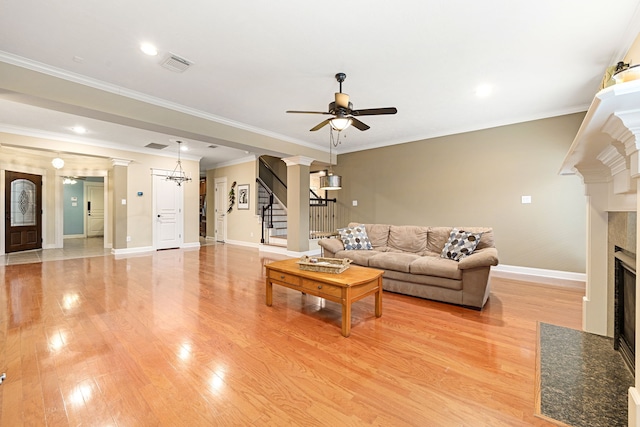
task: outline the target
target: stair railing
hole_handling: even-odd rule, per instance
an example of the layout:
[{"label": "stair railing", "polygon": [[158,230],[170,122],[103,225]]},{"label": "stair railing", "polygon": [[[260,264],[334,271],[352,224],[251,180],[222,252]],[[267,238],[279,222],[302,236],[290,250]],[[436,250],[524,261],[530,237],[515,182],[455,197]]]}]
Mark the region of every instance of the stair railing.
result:
[{"label": "stair railing", "polygon": [[336,231],[335,222],[336,222],[335,211],[336,198],[329,199],[320,197],[312,190],[310,190],[309,219],[309,233],[311,239],[317,239],[330,236],[335,235]]},{"label": "stair railing", "polygon": [[263,188],[267,192],[269,196],[269,200],[267,204],[262,206],[260,215],[261,215],[262,226],[261,229],[261,244],[268,243],[268,234],[267,230],[273,228],[273,206],[275,199],[273,192],[270,190],[260,178],[256,179],[257,184]]}]

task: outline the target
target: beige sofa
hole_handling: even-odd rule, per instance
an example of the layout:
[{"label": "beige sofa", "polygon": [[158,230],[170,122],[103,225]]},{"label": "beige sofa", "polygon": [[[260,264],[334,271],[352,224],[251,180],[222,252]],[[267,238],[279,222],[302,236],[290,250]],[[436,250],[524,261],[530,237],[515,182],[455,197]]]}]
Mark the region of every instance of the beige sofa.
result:
[{"label": "beige sofa", "polygon": [[[472,253],[457,261],[440,256],[454,227],[400,226],[379,224],[363,224],[372,249],[347,249],[340,238],[320,239],[319,244],[323,249],[323,256],[335,258],[350,258],[354,264],[386,270],[383,276],[383,289],[388,291],[481,309],[487,301],[490,291],[489,277],[491,266],[498,266],[498,254],[494,244],[492,228],[478,227],[458,227],[458,229],[475,233],[482,233],[478,245]],[[358,223],[351,223],[348,227],[357,227]]]}]

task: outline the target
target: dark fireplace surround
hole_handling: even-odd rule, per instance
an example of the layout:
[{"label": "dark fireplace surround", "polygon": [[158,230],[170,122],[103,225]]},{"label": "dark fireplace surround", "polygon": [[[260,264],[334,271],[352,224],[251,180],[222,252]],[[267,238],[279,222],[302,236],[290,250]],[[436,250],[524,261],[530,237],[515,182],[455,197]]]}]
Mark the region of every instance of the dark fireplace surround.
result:
[{"label": "dark fireplace surround", "polygon": [[636,295],[636,263],[635,254],[629,252],[615,245],[614,254],[615,263],[614,272],[615,276],[614,305],[614,348],[620,352],[623,358],[632,372],[635,372],[635,343]]}]

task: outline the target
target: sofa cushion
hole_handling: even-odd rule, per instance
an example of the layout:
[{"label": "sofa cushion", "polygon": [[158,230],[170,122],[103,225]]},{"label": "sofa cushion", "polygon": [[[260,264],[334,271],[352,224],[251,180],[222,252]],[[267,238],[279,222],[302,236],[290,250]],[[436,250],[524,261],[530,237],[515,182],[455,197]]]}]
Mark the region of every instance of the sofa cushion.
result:
[{"label": "sofa cushion", "polygon": [[388,270],[392,270],[409,273],[410,271],[410,264],[421,256],[415,254],[405,253],[386,252],[384,253],[380,253],[373,257],[369,258],[369,267],[379,268]]},{"label": "sofa cushion", "polygon": [[381,253],[375,250],[341,250],[336,252],[334,256],[341,259],[343,258],[347,258],[352,260],[354,264],[362,266],[369,266],[369,259],[374,256]]},{"label": "sofa cushion", "polygon": [[451,231],[454,227],[429,227],[427,242],[427,249],[428,251],[436,253],[440,256],[441,252],[449,238]]},{"label": "sofa cushion", "polygon": [[446,278],[458,280],[462,279],[462,271],[458,267],[458,263],[450,259],[438,257],[423,256],[413,261],[410,265],[410,273],[417,275],[426,275]]},{"label": "sofa cushion", "polygon": [[481,233],[475,233],[455,228],[451,232],[449,238],[444,247],[441,254],[442,258],[448,258],[457,261],[471,254],[475,250],[479,243],[481,237]]},{"label": "sofa cushion", "polygon": [[365,224],[369,240],[374,248],[382,247],[386,247],[388,243],[389,231],[391,226],[383,224]]},{"label": "sofa cushion", "polygon": [[345,250],[369,250],[373,248],[370,242],[364,225],[361,224],[353,227],[348,227],[342,228],[337,230],[344,245]]},{"label": "sofa cushion", "polygon": [[414,226],[395,226],[391,225],[389,233],[388,246],[391,248],[406,252],[417,254],[423,253],[427,248],[428,227]]}]

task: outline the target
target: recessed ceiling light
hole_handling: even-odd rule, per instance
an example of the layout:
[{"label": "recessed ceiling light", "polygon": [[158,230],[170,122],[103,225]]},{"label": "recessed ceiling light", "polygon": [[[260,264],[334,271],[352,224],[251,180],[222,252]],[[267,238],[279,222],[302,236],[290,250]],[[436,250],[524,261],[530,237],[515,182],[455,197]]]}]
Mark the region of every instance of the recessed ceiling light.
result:
[{"label": "recessed ceiling light", "polygon": [[76,126],[71,128],[72,131],[78,134],[83,134],[87,133],[87,129],[81,126]]},{"label": "recessed ceiling light", "polygon": [[142,43],[140,47],[140,48],[144,54],[151,56],[155,56],[159,53],[158,52],[157,48],[153,45],[149,43]]},{"label": "recessed ceiling light", "polygon": [[189,151],[189,149],[187,145],[183,145],[185,144],[183,142],[180,146],[181,151]]},{"label": "recessed ceiling light", "polygon": [[492,94],[493,88],[491,85],[487,84],[482,84],[478,86],[477,86],[475,90],[475,92],[476,96],[481,97],[481,98],[490,96]]}]

